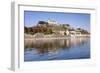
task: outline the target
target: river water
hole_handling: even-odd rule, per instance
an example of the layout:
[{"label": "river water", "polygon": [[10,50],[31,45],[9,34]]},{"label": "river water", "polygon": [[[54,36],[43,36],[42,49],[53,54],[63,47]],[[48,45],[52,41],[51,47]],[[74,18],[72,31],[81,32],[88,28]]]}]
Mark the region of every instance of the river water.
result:
[{"label": "river water", "polygon": [[33,39],[34,40],[26,39],[24,42],[24,60],[25,62],[36,61],[42,61],[57,60],[63,60],[78,59],[89,59],[90,57],[90,38],[88,37],[77,37],[79,38],[75,38],[59,39],[41,39],[37,40]]}]

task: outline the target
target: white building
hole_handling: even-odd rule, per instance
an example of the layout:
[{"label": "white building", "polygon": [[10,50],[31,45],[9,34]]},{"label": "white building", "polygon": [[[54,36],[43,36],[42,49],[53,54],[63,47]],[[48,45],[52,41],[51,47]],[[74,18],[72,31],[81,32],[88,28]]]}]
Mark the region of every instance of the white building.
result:
[{"label": "white building", "polygon": [[53,20],[48,19],[50,20],[46,21],[50,24],[57,24],[57,22]]}]

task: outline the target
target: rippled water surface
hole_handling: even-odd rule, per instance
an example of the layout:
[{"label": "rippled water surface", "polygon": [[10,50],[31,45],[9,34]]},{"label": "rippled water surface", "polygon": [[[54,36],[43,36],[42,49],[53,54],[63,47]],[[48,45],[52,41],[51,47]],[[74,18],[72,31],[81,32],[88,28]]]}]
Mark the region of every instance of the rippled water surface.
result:
[{"label": "rippled water surface", "polygon": [[79,37],[81,38],[76,38],[60,39],[42,39],[38,40],[32,39],[34,40],[30,39],[25,39],[24,54],[24,60],[25,62],[32,61],[41,61],[56,60],[61,60],[76,59],[86,59],[90,58],[90,38],[86,37]]}]

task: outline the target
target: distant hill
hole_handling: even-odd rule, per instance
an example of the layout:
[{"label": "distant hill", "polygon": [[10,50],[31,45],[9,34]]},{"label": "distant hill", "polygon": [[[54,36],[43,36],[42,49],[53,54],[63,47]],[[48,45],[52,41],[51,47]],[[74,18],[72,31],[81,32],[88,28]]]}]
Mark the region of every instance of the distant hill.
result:
[{"label": "distant hill", "polygon": [[58,33],[62,31],[66,36],[66,31],[72,32],[70,31],[80,32],[82,34],[90,34],[88,31],[81,28],[77,28],[77,29],[74,28],[68,24],[60,24],[54,21],[52,21],[48,20],[50,21],[45,22],[47,21],[39,21],[36,26],[30,27],[28,27],[24,26],[24,33],[29,34],[35,35],[33,34],[37,33],[50,34],[57,33],[58,31]]}]

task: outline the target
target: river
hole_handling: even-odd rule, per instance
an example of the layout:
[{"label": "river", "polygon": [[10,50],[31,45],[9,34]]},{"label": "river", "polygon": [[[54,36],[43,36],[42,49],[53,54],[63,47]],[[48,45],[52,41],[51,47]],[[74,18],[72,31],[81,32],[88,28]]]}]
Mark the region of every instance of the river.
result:
[{"label": "river", "polygon": [[88,37],[78,37],[76,38],[60,39],[41,39],[37,40],[33,39],[33,40],[26,39],[24,42],[24,60],[25,62],[36,61],[42,61],[57,60],[65,60],[80,59],[89,59],[90,57],[90,38]]}]

